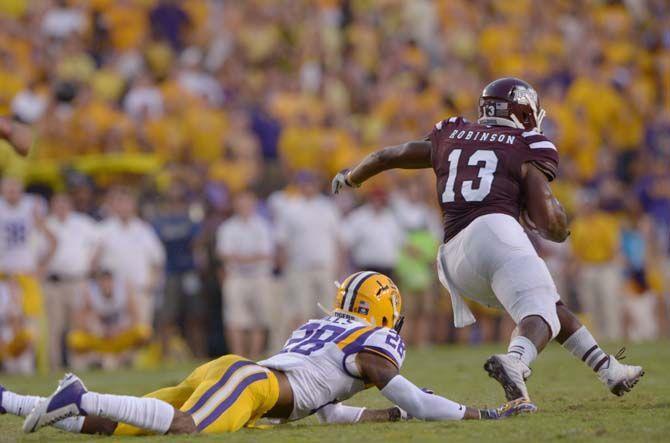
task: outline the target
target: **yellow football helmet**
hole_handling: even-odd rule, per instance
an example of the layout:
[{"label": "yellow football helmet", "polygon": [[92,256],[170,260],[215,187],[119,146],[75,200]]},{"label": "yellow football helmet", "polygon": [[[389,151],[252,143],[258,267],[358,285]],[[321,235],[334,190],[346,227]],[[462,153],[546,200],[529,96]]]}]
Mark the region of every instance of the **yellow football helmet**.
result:
[{"label": "yellow football helmet", "polygon": [[353,274],[346,278],[339,286],[333,309],[334,313],[350,314],[363,319],[371,325],[393,328],[399,332],[404,319],[401,315],[402,302],[400,293],[394,282],[386,275],[371,271],[361,271]]}]

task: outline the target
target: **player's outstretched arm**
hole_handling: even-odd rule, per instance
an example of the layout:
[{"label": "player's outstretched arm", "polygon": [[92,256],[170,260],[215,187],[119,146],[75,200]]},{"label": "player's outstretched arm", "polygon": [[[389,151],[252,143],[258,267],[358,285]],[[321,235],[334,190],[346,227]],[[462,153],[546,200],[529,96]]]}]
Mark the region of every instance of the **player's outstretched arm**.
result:
[{"label": "player's outstretched arm", "polygon": [[531,229],[536,231],[545,239],[560,243],[566,240],[569,235],[568,225],[566,213],[558,201],[553,194],[546,176],[543,172],[531,163],[524,163],[522,166],[523,182],[527,215],[532,223],[528,223],[528,220],[522,219]]},{"label": "player's outstretched arm", "polygon": [[410,141],[400,145],[386,147],[372,153],[367,156],[357,165],[352,168],[341,171],[336,175],[332,182],[332,192],[335,194],[339,192],[341,188],[345,186],[352,187],[357,187],[370,178],[384,171],[397,168],[404,169],[415,169],[428,168],[432,166],[431,159],[431,142],[427,141]]},{"label": "player's outstretched arm", "polygon": [[461,405],[438,395],[425,392],[399,374],[398,368],[389,360],[378,355],[367,352],[358,353],[357,361],[361,374],[366,381],[375,385],[386,398],[404,410],[412,417],[423,420],[447,420],[478,419],[482,418],[479,410]]},{"label": "player's outstretched arm", "polygon": [[358,407],[348,406],[341,403],[333,403],[323,407],[316,413],[317,417],[321,423],[336,424],[343,424],[369,422],[377,422],[398,421],[408,416],[398,407],[394,407],[386,409],[370,409],[363,407]]},{"label": "player's outstretched arm", "polygon": [[5,117],[0,117],[0,139],[3,139],[7,141],[17,153],[23,156],[27,156],[31,149],[34,139],[34,135],[31,128],[23,124],[16,122],[9,118]]}]

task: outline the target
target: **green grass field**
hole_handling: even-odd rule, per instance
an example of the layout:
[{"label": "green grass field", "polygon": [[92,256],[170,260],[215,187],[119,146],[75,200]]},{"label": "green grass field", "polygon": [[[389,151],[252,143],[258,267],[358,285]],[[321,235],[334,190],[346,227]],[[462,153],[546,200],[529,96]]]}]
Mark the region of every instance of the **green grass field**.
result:
[{"label": "green grass field", "polygon": [[[556,345],[551,345],[534,365],[534,373],[529,382],[530,393],[541,410],[536,414],[497,422],[461,422],[431,423],[419,422],[326,426],[318,425],[313,418],[267,430],[246,430],[226,436],[166,437],[148,437],[155,442],[192,440],[201,442],[220,440],[235,442],[339,442],[362,441],[366,443],[398,441],[432,442],[489,441],[503,442],[536,441],[670,441],[670,341],[632,346],[628,352],[628,361],[643,365],[647,373],[634,391],[621,398],[611,395],[600,383],[592,372]],[[471,405],[496,405],[504,400],[502,390],[483,370],[482,365],[487,356],[503,347],[441,347],[409,351],[403,373],[420,386],[426,386],[454,400]],[[150,372],[127,371],[80,374],[90,389],[105,392],[140,395],[159,387],[177,383],[194,365],[183,365]],[[0,419],[0,441],[51,441],[61,442],[94,440],[107,437],[77,436],[50,429],[28,436],[21,433],[21,419],[3,415]],[[22,378],[1,376],[0,383],[18,392],[48,395],[56,385],[57,377]],[[350,404],[383,407],[389,404],[372,388],[351,400]]]}]

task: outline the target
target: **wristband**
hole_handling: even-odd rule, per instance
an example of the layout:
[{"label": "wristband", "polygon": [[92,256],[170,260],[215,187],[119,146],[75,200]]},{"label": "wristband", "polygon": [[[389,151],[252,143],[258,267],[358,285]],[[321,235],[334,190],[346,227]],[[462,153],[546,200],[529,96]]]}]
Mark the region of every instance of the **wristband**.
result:
[{"label": "wristband", "polygon": [[360,184],[355,184],[350,178],[351,170],[348,170],[344,175],[344,180],[346,185],[353,188],[357,188],[360,187]]}]

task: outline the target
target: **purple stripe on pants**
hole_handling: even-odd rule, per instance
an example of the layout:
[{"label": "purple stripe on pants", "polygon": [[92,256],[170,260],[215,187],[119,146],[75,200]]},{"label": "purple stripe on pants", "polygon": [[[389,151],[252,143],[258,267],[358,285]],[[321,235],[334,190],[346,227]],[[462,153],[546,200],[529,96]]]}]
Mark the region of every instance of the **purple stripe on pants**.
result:
[{"label": "purple stripe on pants", "polygon": [[219,381],[206,391],[200,398],[193,407],[186,411],[188,414],[192,414],[204,405],[210,397],[222,387],[232,376],[236,371],[242,367],[250,365],[254,365],[255,363],[248,361],[243,360],[235,363],[229,367]]},{"label": "purple stripe on pants", "polygon": [[203,430],[221,416],[231,405],[235,403],[244,390],[252,384],[257,381],[263,380],[268,378],[268,376],[265,372],[253,374],[242,380],[231,394],[208,416],[201,422],[197,426],[199,432]]}]

